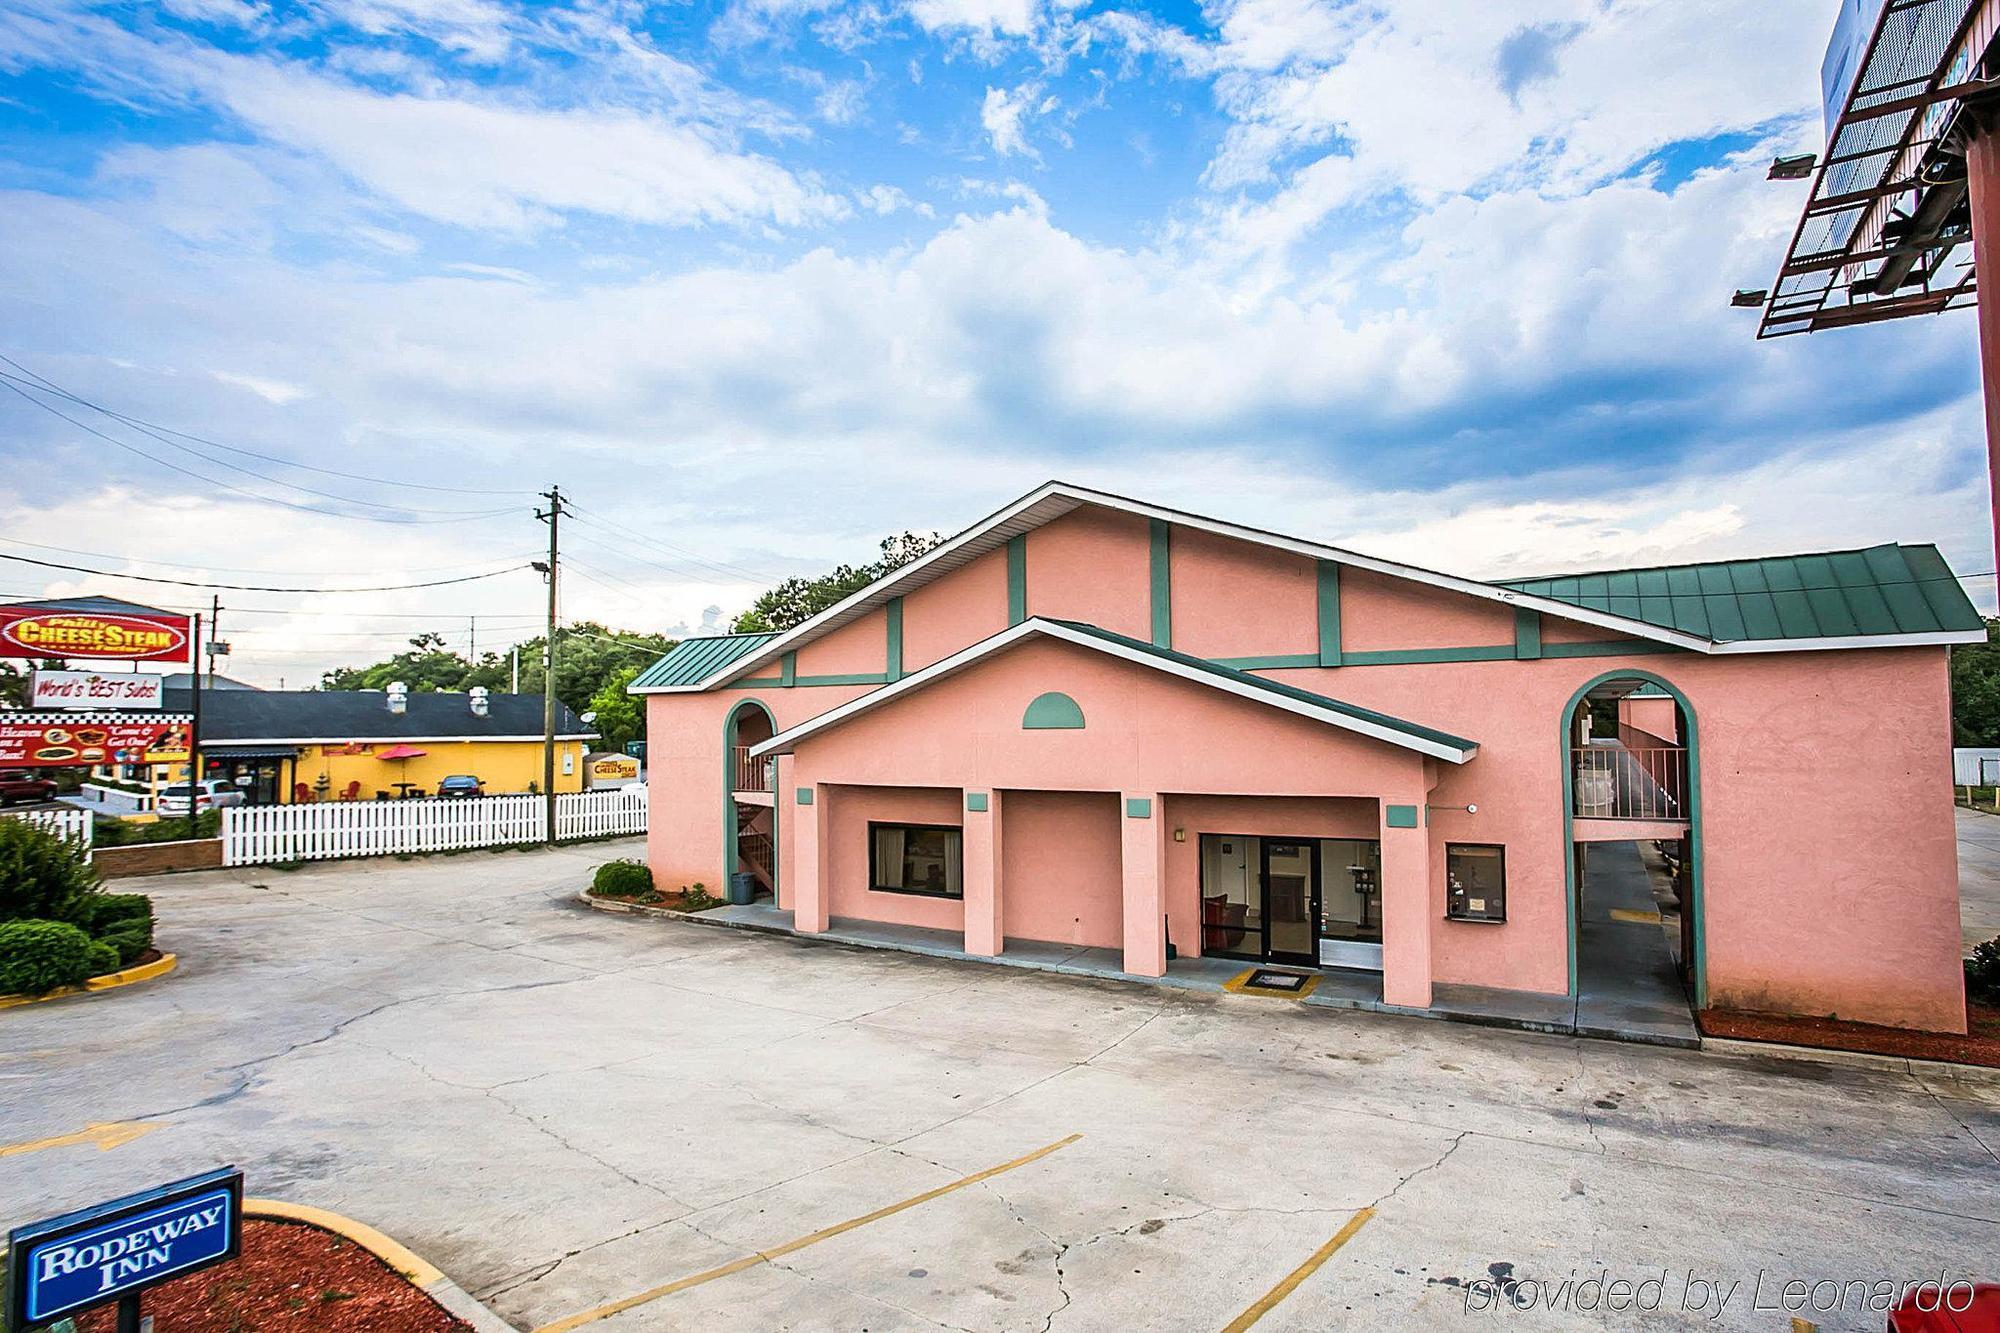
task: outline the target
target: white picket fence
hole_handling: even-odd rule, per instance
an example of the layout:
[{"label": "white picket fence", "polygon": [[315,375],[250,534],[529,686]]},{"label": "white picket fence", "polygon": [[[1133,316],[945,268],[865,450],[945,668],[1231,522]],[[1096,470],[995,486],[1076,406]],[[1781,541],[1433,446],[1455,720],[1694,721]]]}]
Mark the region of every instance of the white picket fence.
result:
[{"label": "white picket fence", "polygon": [[[220,813],[225,866],[442,851],[546,841],[546,801],[539,795],[508,795],[473,798],[338,802],[224,808]],[[643,789],[625,789],[557,795],[556,802],[557,839],[562,840],[645,832],[648,822]]]},{"label": "white picket fence", "polygon": [[94,840],[94,817],[90,812],[75,808],[65,808],[60,810],[0,811],[7,817],[25,820],[58,836],[81,845],[87,858],[91,856]]}]

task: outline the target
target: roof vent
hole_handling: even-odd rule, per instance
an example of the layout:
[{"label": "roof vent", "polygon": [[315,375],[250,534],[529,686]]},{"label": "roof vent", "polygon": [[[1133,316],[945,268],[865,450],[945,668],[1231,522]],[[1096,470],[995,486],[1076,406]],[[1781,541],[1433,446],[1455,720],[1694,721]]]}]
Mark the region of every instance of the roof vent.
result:
[{"label": "roof vent", "polygon": [[469,692],[470,709],[473,715],[479,717],[485,717],[489,715],[489,692],[487,688],[482,686],[475,686]]},{"label": "roof vent", "polygon": [[386,700],[388,711],[394,715],[403,715],[407,712],[408,692],[405,683],[397,681],[389,684],[386,690]]}]

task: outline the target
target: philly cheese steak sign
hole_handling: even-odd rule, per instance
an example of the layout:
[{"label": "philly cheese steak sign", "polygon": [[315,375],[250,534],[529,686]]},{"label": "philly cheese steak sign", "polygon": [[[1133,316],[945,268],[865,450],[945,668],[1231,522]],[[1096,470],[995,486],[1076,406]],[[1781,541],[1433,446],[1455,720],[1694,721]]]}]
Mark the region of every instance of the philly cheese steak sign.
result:
[{"label": "philly cheese steak sign", "polygon": [[20,1228],[10,1232],[8,1261],[10,1325],[15,1328],[34,1327],[136,1293],[165,1280],[236,1257],[241,1243],[242,1173],[226,1168]]},{"label": "philly cheese steak sign", "polygon": [[0,606],[0,657],[185,662],[191,661],[191,622],[185,616],[158,614],[73,612],[30,606]]}]

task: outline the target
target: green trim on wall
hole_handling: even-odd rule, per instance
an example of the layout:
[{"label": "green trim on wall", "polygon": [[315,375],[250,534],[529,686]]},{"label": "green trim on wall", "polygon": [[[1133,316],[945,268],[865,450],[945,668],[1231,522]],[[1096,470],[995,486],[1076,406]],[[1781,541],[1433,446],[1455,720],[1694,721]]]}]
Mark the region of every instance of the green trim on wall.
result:
[{"label": "green trim on wall", "polygon": [[1544,643],[1541,655],[1547,658],[1558,659],[1587,658],[1632,655],[1653,655],[1691,651],[1674,645],[1642,640],[1571,643]]},{"label": "green trim on wall", "polygon": [[720,688],[736,690],[763,687],[779,687],[784,684],[780,677],[757,677],[730,682]]},{"label": "green trim on wall", "polygon": [[[738,857],[737,823],[738,812],[734,794],[734,750],[738,716],[753,707],[764,712],[775,736],[777,729],[775,714],[759,699],[747,698],[739,701],[728,710],[723,721],[722,772],[722,804],[724,857],[721,886],[726,893],[729,875],[734,873]],[[773,869],[774,886],[777,878],[777,862],[775,858],[777,820],[775,810],[772,818],[774,854]]]},{"label": "green trim on wall", "polygon": [[814,788],[806,786],[800,786],[795,789],[795,803],[799,806],[812,806],[814,802]]},{"label": "green trim on wall", "polygon": [[1149,555],[1151,626],[1151,641],[1155,646],[1170,648],[1172,643],[1171,568],[1171,524],[1164,519],[1149,519],[1150,550]]},{"label": "green trim on wall", "polygon": [[988,812],[989,804],[988,794],[983,792],[972,792],[966,794],[966,809],[970,812]]},{"label": "green trim on wall", "polygon": [[1315,665],[1333,668],[1343,664],[1339,565],[1335,561],[1319,560],[1316,569],[1317,600],[1318,651]]},{"label": "green trim on wall", "polygon": [[797,680],[796,663],[797,652],[793,651],[782,654],[780,666],[780,686],[785,687],[791,687],[795,685]]},{"label": "green trim on wall", "polygon": [[1419,827],[1419,815],[1418,806],[1391,804],[1385,808],[1385,823],[1388,828],[1397,829],[1413,829]]},{"label": "green trim on wall", "polygon": [[1689,900],[1682,908],[1692,914],[1694,1005],[1697,1010],[1708,1008],[1705,924],[1705,866],[1697,715],[1686,697],[1678,688],[1657,674],[1633,668],[1622,668],[1599,674],[1572,693],[1558,720],[1559,766],[1562,803],[1570,995],[1578,991],[1577,963],[1579,886],[1576,873],[1573,790],[1570,772],[1571,723],[1577,708],[1590,691],[1613,680],[1640,680],[1660,688],[1675,700],[1681,712],[1688,765],[1689,859]]},{"label": "green trim on wall", "polygon": [[887,673],[856,673],[819,675],[795,677],[792,683],[798,687],[876,684],[887,684],[891,679]]},{"label": "green trim on wall", "polygon": [[1047,692],[1034,699],[1026,708],[1022,721],[1022,729],[1078,730],[1085,729],[1085,717],[1079,705],[1069,696],[1060,692]]},{"label": "green trim on wall", "polygon": [[885,664],[885,683],[891,683],[901,679],[904,673],[903,664],[903,599],[897,596],[887,603],[885,611],[886,633]]},{"label": "green trim on wall", "polygon": [[1150,798],[1140,797],[1126,798],[1125,807],[1126,817],[1134,819],[1150,819],[1152,812],[1152,802]]},{"label": "green trim on wall", "polygon": [[1459,648],[1376,650],[1346,653],[1344,661],[1351,666],[1463,663],[1515,659],[1516,648],[1512,643],[1503,645],[1485,645]]},{"label": "green trim on wall", "polygon": [[1314,668],[1321,665],[1321,660],[1317,653],[1307,653],[1233,658],[1210,659],[1219,665],[1245,671]]},{"label": "green trim on wall", "polygon": [[1026,533],[1009,538],[1006,547],[1008,612],[1010,626],[1023,623],[1027,618],[1027,556]]},{"label": "green trim on wall", "polygon": [[1542,619],[1540,613],[1528,607],[1515,607],[1515,657],[1521,660],[1535,660],[1543,657],[1542,638]]}]

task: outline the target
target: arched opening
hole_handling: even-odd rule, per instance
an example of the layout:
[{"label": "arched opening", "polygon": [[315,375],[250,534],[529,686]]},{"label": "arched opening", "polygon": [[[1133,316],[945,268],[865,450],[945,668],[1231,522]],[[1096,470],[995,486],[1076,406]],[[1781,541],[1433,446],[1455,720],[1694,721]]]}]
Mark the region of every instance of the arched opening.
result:
[{"label": "arched opening", "polygon": [[1625,668],[1596,677],[1573,693],[1561,719],[1570,981],[1582,1027],[1591,1007],[1628,1025],[1664,1024],[1691,1032],[1686,1008],[1706,1004],[1697,718],[1685,695],[1662,676]]},{"label": "arched opening", "polygon": [[[724,776],[723,811],[725,875],[750,874],[754,883],[754,897],[768,896],[775,905],[777,897],[777,831],[774,790],[775,760],[751,756],[751,748],[776,734],[775,718],[766,705],[755,699],[744,699],[733,706],[724,719]],[[728,888],[727,884],[718,887],[718,896]]]}]

